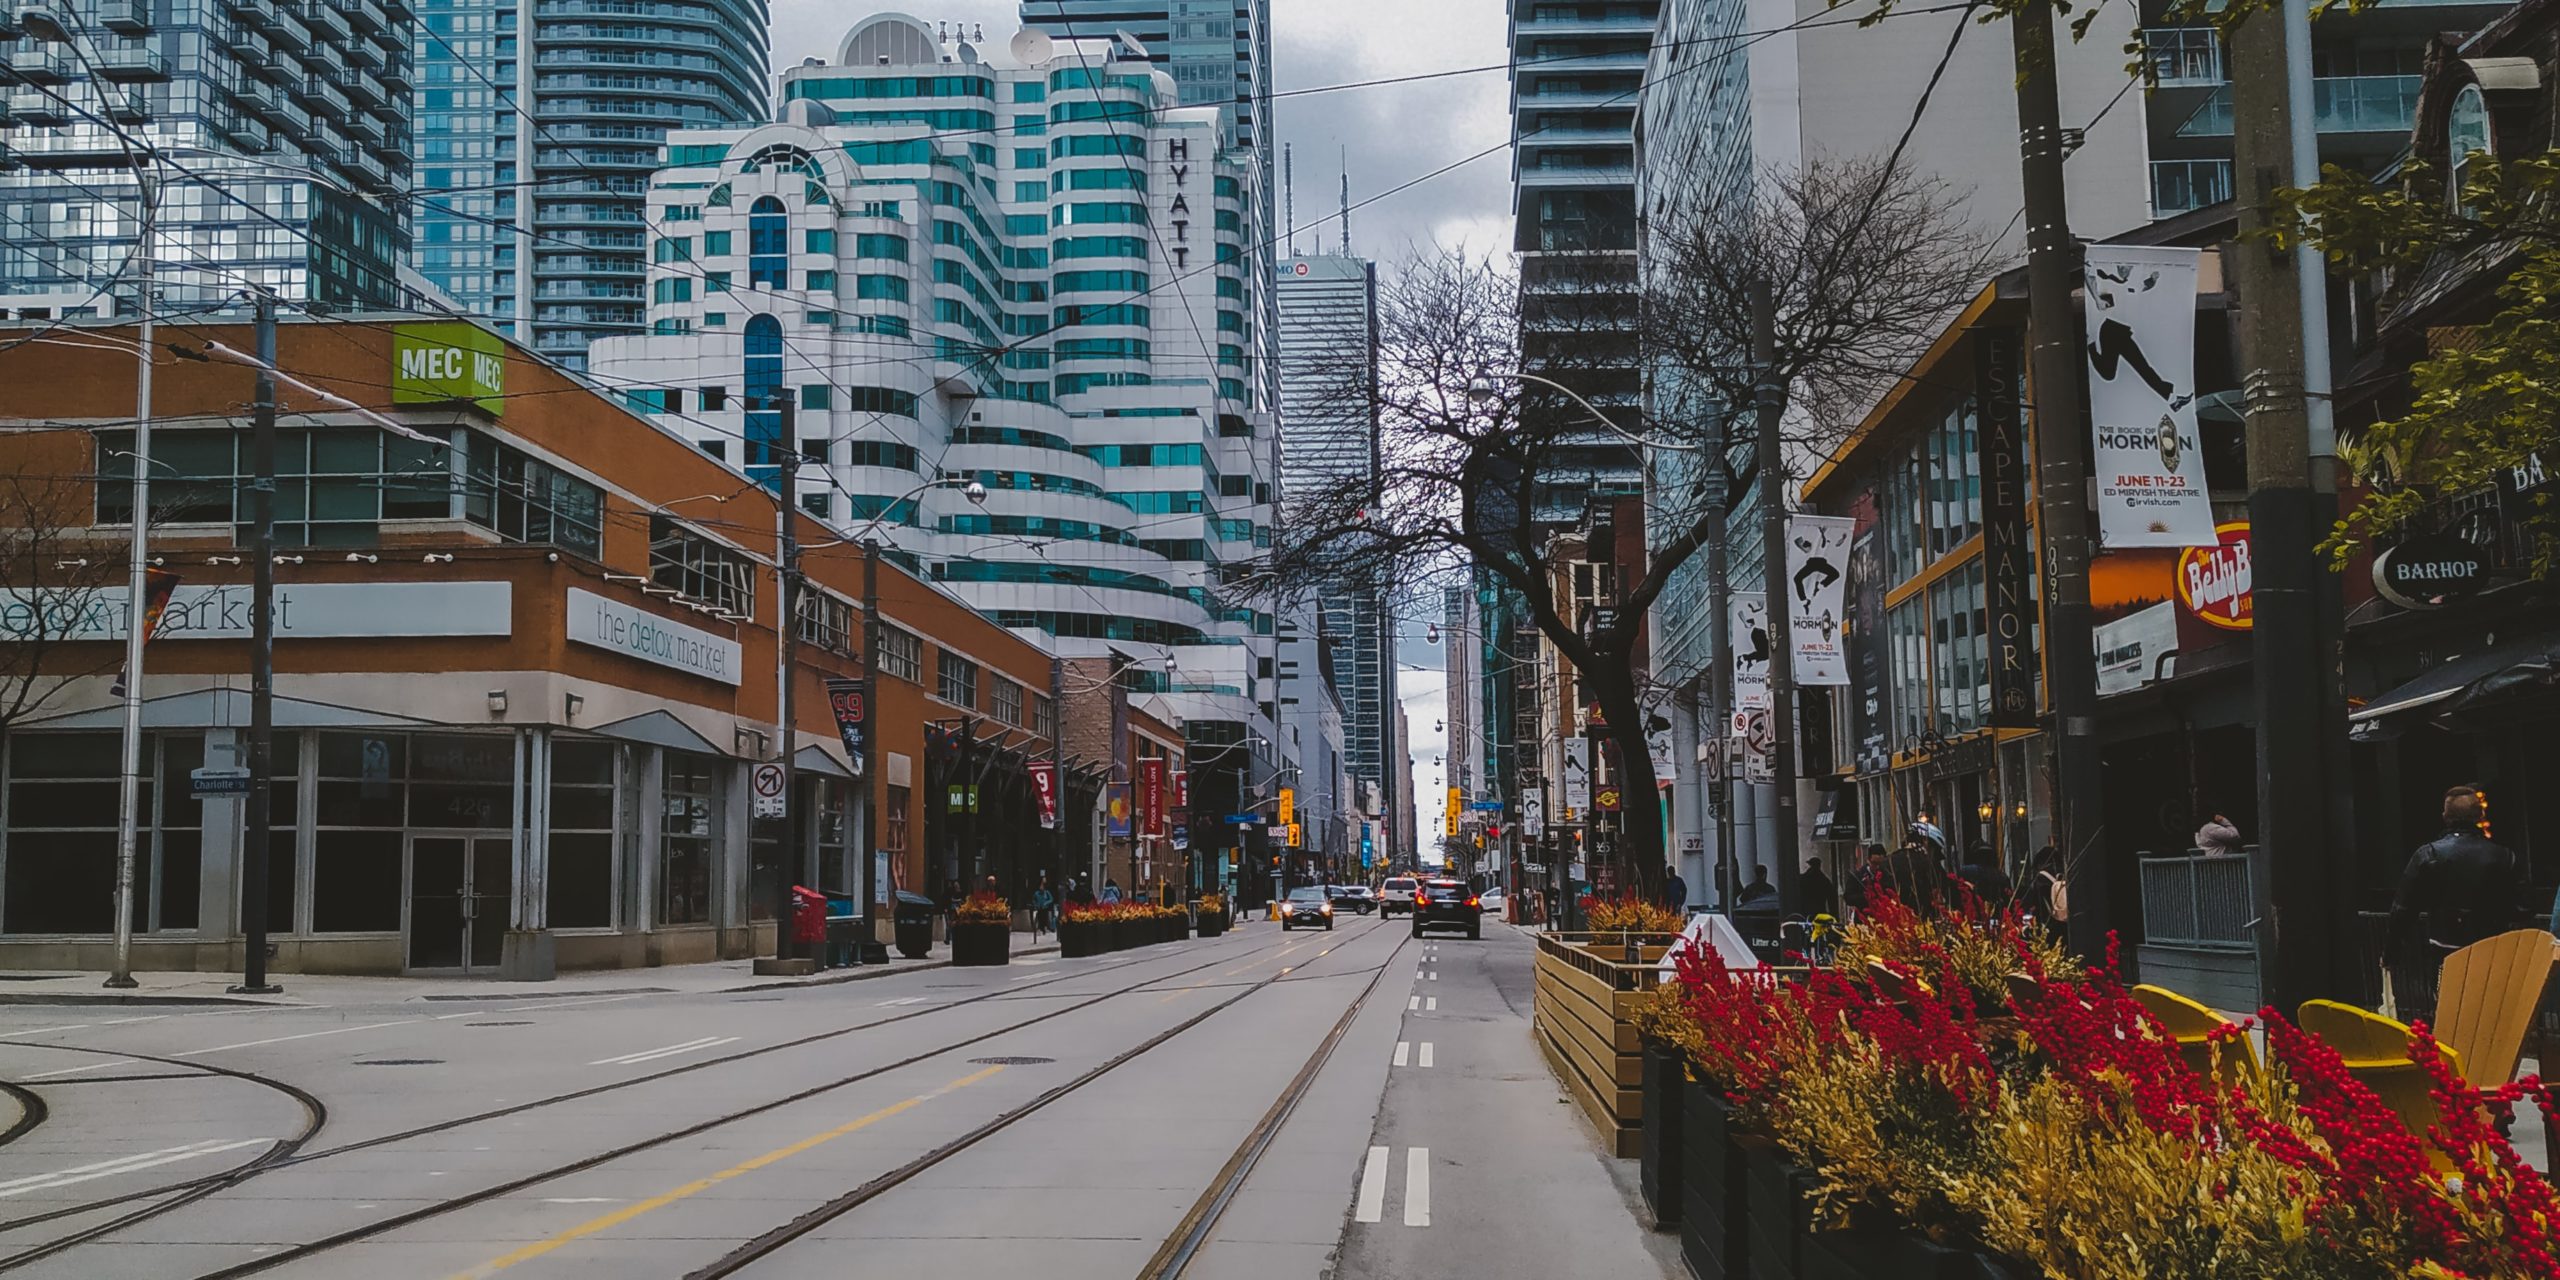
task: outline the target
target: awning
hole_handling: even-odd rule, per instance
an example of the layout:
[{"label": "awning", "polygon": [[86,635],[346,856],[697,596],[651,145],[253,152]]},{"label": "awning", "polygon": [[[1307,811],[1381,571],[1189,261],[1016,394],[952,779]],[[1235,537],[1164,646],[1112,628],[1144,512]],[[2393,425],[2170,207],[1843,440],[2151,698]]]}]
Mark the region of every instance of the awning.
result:
[{"label": "awning", "polygon": [[799,772],[850,780],[856,777],[846,765],[831,754],[813,745],[804,745],[794,754],[793,766]]},{"label": "awning", "polygon": [[2454,714],[2515,691],[2560,684],[2560,633],[2538,632],[2448,660],[2351,713],[2352,737],[2363,742],[2388,737],[2408,728],[2423,713],[2430,718]]},{"label": "awning", "polygon": [[589,730],[598,735],[700,754],[729,755],[672,714],[664,710],[655,710]]}]

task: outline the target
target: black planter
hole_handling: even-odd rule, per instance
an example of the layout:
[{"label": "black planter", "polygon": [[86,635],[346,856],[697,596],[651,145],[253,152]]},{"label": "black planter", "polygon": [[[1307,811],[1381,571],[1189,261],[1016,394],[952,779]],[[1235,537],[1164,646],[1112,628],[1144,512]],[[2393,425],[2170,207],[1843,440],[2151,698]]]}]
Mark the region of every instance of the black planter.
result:
[{"label": "black planter", "polygon": [[1228,916],[1223,912],[1203,911],[1196,918],[1196,934],[1201,937],[1214,937],[1222,935],[1228,927]]},{"label": "black planter", "polygon": [[1695,1080],[1684,1081],[1681,1105],[1682,1157],[1680,1232],[1683,1256],[1698,1280],[1746,1280],[1749,1274],[1744,1212],[1742,1150],[1731,1140],[1731,1109],[1717,1086]]},{"label": "black planter", "polygon": [[1800,1280],[1802,1275],[1800,1249],[1810,1226],[1807,1204],[1808,1175],[1768,1139],[1745,1136],[1736,1143],[1743,1149],[1743,1195],[1751,1280]]},{"label": "black planter", "polygon": [[1809,1231],[1798,1239],[1798,1280],[1931,1280],[1938,1275],[1934,1256],[1913,1253],[1909,1246],[1926,1242],[1862,1230]]},{"label": "black planter", "polygon": [[1009,963],[1010,926],[1002,923],[956,924],[951,929],[952,965],[957,966],[1001,966]]},{"label": "black planter", "polygon": [[1087,923],[1061,920],[1058,925],[1056,934],[1060,956],[1064,958],[1081,958],[1095,954],[1094,946],[1095,940],[1093,926]]},{"label": "black planter", "polygon": [[1672,1046],[1649,1040],[1644,1043],[1642,1055],[1643,1118],[1640,1133],[1640,1184],[1645,1204],[1657,1230],[1677,1229],[1681,1218],[1683,1133],[1681,1107],[1686,1079],[1685,1056]]},{"label": "black planter", "polygon": [[1107,953],[1123,949],[1126,944],[1124,939],[1125,923],[1118,920],[1108,920],[1097,925],[1097,953]]}]

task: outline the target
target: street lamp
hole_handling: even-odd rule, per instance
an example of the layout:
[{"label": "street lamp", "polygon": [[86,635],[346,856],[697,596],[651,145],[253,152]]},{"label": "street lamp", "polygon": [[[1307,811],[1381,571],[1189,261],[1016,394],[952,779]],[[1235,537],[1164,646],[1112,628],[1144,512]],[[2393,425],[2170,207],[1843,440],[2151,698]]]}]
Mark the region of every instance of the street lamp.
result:
[{"label": "street lamp", "polygon": [[[1631,443],[1644,447],[1694,451],[1702,449],[1703,445],[1649,439],[1626,430],[1581,395],[1562,384],[1541,376],[1519,371],[1514,371],[1500,376],[1523,382],[1533,382],[1560,392],[1570,398],[1610,431]],[[1480,408],[1491,402],[1496,393],[1491,375],[1481,375],[1470,381],[1466,394],[1469,404]]]}]

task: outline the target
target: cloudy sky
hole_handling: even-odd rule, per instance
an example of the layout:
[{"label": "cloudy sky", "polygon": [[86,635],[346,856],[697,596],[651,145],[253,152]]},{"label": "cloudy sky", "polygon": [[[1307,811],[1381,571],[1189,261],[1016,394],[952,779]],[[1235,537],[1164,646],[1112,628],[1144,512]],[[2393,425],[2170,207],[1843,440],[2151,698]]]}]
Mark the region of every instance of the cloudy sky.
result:
[{"label": "cloudy sky", "polygon": [[[1449,5],[1438,0],[1274,0],[1275,120],[1280,140],[1295,147],[1299,248],[1312,252],[1318,232],[1329,249],[1339,243],[1339,223],[1332,217],[1346,166],[1354,203],[1503,142],[1508,136],[1504,9],[1492,4]],[[1434,242],[1491,251],[1507,244],[1510,207],[1508,152],[1497,152],[1352,213],[1353,248],[1387,266]],[[1411,729],[1417,819],[1425,847],[1435,847],[1444,799],[1445,731],[1434,729],[1444,713],[1440,647],[1423,643],[1424,618],[1404,619],[1399,654],[1401,692]],[[847,29],[875,8],[833,0],[774,0],[774,65],[780,69],[809,57],[832,58]],[[1000,0],[957,0],[935,7],[903,10],[923,20],[984,27],[990,59],[999,60],[1018,25],[1016,5]],[[1422,74],[1436,78],[1367,88],[1329,87]]]}]

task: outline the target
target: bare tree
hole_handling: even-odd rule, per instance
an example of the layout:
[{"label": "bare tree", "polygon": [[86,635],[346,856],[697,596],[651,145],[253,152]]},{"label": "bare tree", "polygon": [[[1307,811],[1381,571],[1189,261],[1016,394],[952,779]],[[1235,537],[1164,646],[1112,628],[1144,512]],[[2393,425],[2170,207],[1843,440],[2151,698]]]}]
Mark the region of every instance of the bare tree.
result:
[{"label": "bare tree", "polygon": [[1596,281],[1584,290],[1543,284],[1524,302],[1536,310],[1535,351],[1522,350],[1523,290],[1505,262],[1444,251],[1420,256],[1381,285],[1378,372],[1374,388],[1381,436],[1379,487],[1300,494],[1288,504],[1275,550],[1254,576],[1267,584],[1350,577],[1398,591],[1485,575],[1507,587],[1604,716],[1626,795],[1623,864],[1656,889],[1666,847],[1644,722],[1647,676],[1633,665],[1641,620],[1677,570],[1707,543],[1711,527],[1696,503],[1652,501],[1645,562],[1615,593],[1615,626],[1585,628],[1556,588],[1553,529],[1534,507],[1540,496],[1591,473],[1595,431],[1692,446],[1707,433],[1698,417],[1654,418],[1620,407],[1606,423],[1513,376],[1527,360],[1541,375],[1571,385],[1578,365],[1600,378],[1642,360],[1693,380],[1707,411],[1722,414],[1731,456],[1748,457],[1755,371],[1751,364],[1749,284],[1765,271],[1779,311],[1776,375],[1790,391],[1796,445],[1825,452],[1936,335],[1946,316],[1988,281],[1988,249],[1960,229],[1955,199],[1942,187],[1878,164],[1817,162],[1744,208],[1683,212],[1658,230],[1657,269],[1640,292],[1611,283],[1625,256],[1578,271],[1546,263],[1545,279]]},{"label": "bare tree", "polygon": [[101,611],[119,607],[126,566],[115,545],[98,541],[92,529],[92,487],[86,478],[21,467],[0,475],[0,560],[0,737],[42,708],[72,681],[113,671],[121,658],[114,645],[95,643],[106,634],[97,624]]}]

